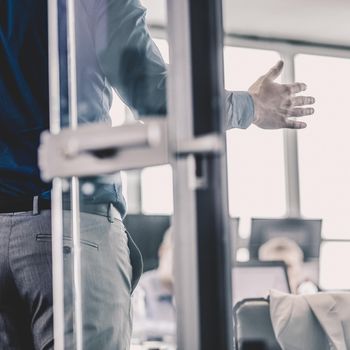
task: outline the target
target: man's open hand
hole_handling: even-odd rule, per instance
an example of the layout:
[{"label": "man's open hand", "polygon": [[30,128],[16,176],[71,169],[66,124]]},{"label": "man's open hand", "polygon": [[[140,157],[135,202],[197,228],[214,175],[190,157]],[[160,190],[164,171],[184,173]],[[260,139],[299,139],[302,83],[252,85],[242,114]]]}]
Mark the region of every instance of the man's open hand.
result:
[{"label": "man's open hand", "polygon": [[310,96],[295,96],[295,94],[306,90],[307,86],[303,83],[280,84],[273,81],[281,74],[283,66],[283,62],[279,61],[275,66],[271,68],[269,72],[262,76],[250,87],[248,91],[252,97],[254,102],[255,112],[253,123],[259,127],[265,129],[275,129],[284,128],[299,129],[304,128],[308,125],[304,122],[288,119],[291,117],[300,117],[310,115],[314,113],[314,108],[304,107],[303,106],[315,103],[315,98]]}]

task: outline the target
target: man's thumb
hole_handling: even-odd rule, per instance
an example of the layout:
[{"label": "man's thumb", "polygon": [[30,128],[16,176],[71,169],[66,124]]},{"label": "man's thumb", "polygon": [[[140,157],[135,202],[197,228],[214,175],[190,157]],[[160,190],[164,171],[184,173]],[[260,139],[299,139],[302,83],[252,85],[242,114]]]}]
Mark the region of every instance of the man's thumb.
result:
[{"label": "man's thumb", "polygon": [[275,65],[265,74],[265,78],[267,78],[273,80],[274,80],[280,75],[284,65],[284,63],[281,59],[280,61],[278,61],[276,65]]}]

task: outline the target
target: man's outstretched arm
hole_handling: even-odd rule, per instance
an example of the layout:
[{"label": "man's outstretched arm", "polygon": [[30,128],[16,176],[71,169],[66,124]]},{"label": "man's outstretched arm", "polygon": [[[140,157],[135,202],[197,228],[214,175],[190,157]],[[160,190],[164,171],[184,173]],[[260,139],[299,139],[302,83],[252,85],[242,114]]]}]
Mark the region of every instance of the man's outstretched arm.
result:
[{"label": "man's outstretched arm", "polygon": [[[145,22],[145,10],[138,0],[95,0],[95,45],[100,66],[109,82],[118,92],[124,101],[141,115],[166,115],[166,66],[159,51],[151,38]],[[309,115],[313,113],[313,108],[303,108],[303,106],[314,102],[313,97],[294,97],[295,94],[306,89],[306,84],[279,84],[274,81],[283,68],[284,63],[280,62],[266,74],[258,79],[247,92],[235,92],[227,91],[225,99],[227,120],[227,128],[246,128],[253,123],[262,128],[268,129],[287,128],[299,128],[306,127],[305,123],[288,119],[288,117]]]},{"label": "man's outstretched arm", "polygon": [[289,117],[302,117],[314,114],[314,109],[306,106],[315,103],[315,98],[310,96],[294,96],[298,93],[306,90],[306,83],[279,84],[274,81],[281,73],[283,68],[283,62],[279,61],[276,65],[271,68],[266,74],[262,76],[249,88],[248,92],[226,92],[226,110],[228,118],[228,128],[238,127],[241,128],[246,128],[253,123],[259,127],[265,129],[276,129],[285,128],[300,129],[306,127],[306,122],[293,120]]}]

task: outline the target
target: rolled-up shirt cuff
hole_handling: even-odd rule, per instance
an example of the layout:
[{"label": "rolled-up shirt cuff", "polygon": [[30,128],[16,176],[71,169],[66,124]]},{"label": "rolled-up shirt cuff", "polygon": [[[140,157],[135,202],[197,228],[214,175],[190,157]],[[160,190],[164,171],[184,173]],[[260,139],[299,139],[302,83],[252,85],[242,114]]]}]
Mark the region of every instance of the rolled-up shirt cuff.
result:
[{"label": "rolled-up shirt cuff", "polygon": [[246,129],[251,125],[254,119],[254,104],[253,100],[251,96],[248,92],[244,91],[226,91],[226,105],[227,125],[227,129],[234,128]]}]

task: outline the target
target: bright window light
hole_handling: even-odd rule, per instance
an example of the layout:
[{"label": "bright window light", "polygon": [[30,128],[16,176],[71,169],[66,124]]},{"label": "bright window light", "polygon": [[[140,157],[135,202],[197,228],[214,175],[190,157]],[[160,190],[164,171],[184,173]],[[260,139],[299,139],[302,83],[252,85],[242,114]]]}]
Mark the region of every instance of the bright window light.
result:
[{"label": "bright window light", "polygon": [[163,165],[161,166],[151,167],[143,169],[141,173],[141,189],[142,207],[142,211],[144,214],[155,215],[157,214],[162,215],[171,215],[173,212],[173,189],[172,170],[170,165]]},{"label": "bright window light", "polygon": [[128,189],[127,183],[128,179],[128,175],[126,171],[121,171],[122,190],[122,195],[123,193],[124,198],[128,198],[127,187]]},{"label": "bright window light", "polygon": [[169,64],[169,45],[167,41],[168,40],[162,39],[153,39],[153,40],[157,46],[165,62],[165,63]]},{"label": "bright window light", "polygon": [[236,261],[241,262],[245,262],[249,261],[250,256],[249,254],[249,250],[246,248],[239,248],[236,253]]},{"label": "bright window light", "polygon": [[[163,166],[151,167],[143,169],[141,173],[141,187],[142,211],[144,214],[155,215],[171,215],[173,212],[173,192],[172,171],[170,165],[165,165]],[[162,39],[153,39],[159,49],[163,58],[166,63],[169,63],[169,47],[167,41]]]},{"label": "bright window light", "polygon": [[350,202],[350,159],[349,155],[350,143],[349,133],[350,127],[349,87],[350,65],[350,60],[331,57],[325,57],[306,55],[297,55],[296,60],[296,73],[297,79],[308,83],[308,94],[316,97],[317,102],[315,106],[316,112],[314,116],[307,118],[308,128],[298,132],[299,146],[300,179],[301,197],[301,207],[303,215],[323,219],[323,234],[325,238],[342,238],[350,239],[350,222],[349,218]]},{"label": "bright window light", "polygon": [[[247,90],[259,77],[267,72],[280,58],[279,54],[276,52],[268,50],[262,50],[246,48],[242,48],[225,46],[224,51],[225,88],[228,90]],[[280,79],[275,80],[280,82]]]},{"label": "bright window light", "polygon": [[110,111],[110,115],[112,122],[112,126],[119,126],[125,123],[127,107],[126,106],[115,91],[113,89],[113,100],[112,105]]},{"label": "bright window light", "polygon": [[326,242],[321,245],[320,268],[320,287],[327,290],[342,289],[350,290],[350,279],[348,271],[348,267],[350,266],[350,242]]},{"label": "bright window light", "polygon": [[[283,136],[282,131],[267,131],[251,125],[247,130],[234,129],[227,132],[229,201],[229,209],[231,217],[240,217],[240,235],[244,237],[250,234],[250,217],[278,217],[285,214],[285,193],[283,147]],[[224,55],[225,65],[225,87],[229,90],[247,90],[252,83],[260,76],[268,71],[279,59],[279,55],[272,51],[225,47]]]}]

